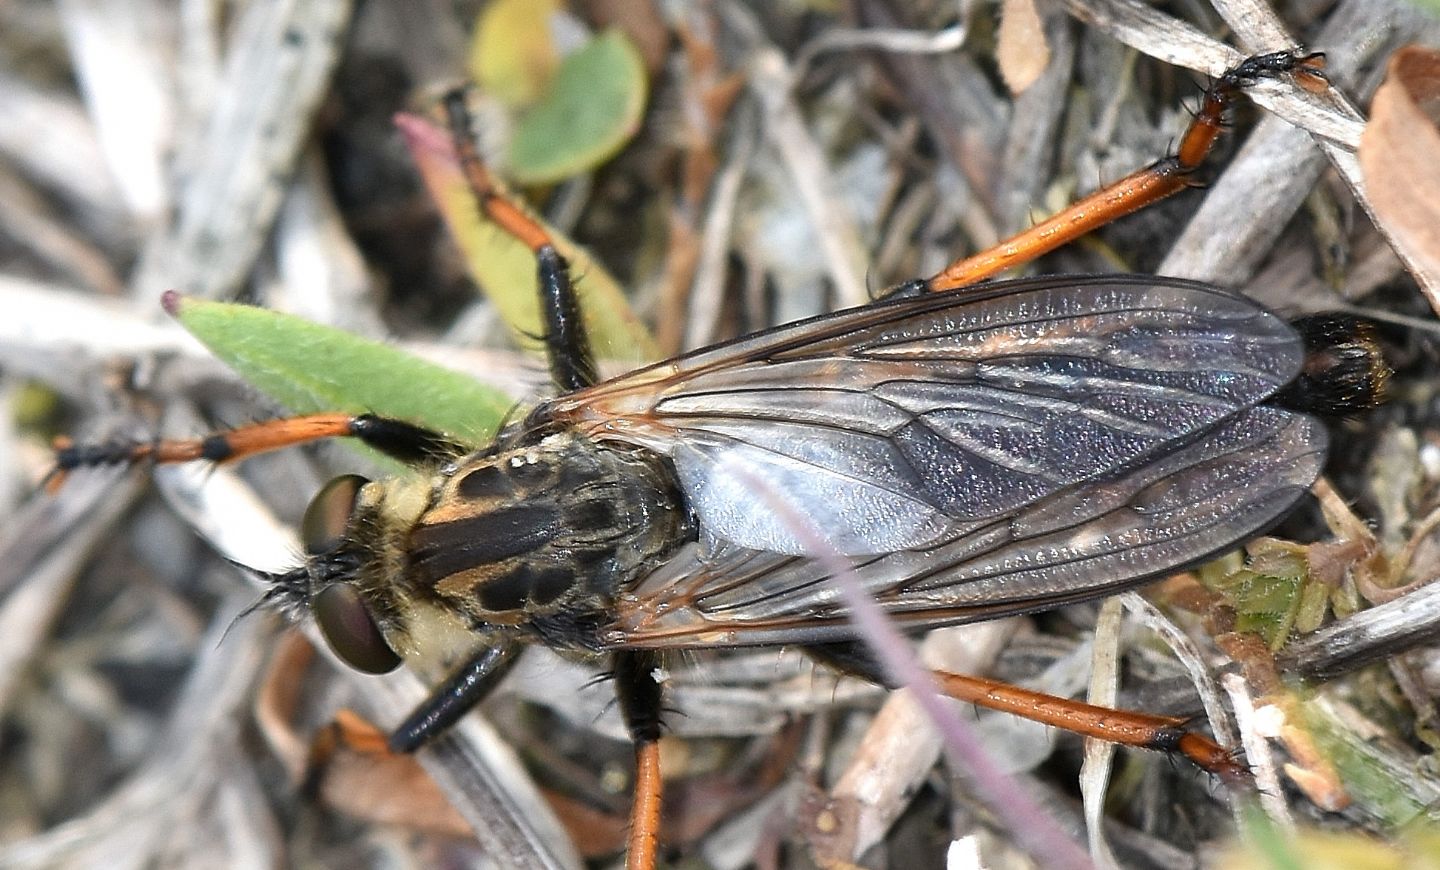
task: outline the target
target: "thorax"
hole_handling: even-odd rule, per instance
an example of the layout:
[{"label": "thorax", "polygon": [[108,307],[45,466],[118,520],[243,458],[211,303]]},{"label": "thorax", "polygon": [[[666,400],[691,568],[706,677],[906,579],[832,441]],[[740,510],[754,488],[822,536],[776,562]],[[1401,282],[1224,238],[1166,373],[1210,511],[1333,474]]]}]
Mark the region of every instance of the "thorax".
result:
[{"label": "thorax", "polygon": [[590,646],[589,635],[606,622],[616,595],[694,534],[667,462],[648,451],[612,447],[564,430],[467,457],[442,470],[433,487],[427,507],[418,515],[403,548],[407,557],[403,570],[408,593],[458,613],[474,629],[509,626],[543,635],[550,644]]}]

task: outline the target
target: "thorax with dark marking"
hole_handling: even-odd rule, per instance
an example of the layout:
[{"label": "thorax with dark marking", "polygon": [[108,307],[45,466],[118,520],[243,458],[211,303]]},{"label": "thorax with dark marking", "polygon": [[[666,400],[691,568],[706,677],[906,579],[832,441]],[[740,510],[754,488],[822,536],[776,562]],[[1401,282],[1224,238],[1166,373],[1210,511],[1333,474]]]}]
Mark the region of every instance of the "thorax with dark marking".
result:
[{"label": "thorax with dark marking", "polygon": [[548,641],[583,647],[591,644],[586,634],[603,624],[617,594],[693,534],[690,523],[665,460],[642,450],[614,448],[564,431],[488,455],[478,454],[459,461],[438,480],[429,504],[409,532],[405,576],[412,593],[460,613],[473,627],[511,626],[545,635]]}]

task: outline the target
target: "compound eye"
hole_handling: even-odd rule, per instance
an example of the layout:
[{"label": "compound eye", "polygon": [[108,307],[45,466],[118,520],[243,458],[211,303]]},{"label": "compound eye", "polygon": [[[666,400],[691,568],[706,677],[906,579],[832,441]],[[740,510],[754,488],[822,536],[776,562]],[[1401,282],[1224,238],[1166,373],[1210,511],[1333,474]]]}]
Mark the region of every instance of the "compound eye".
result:
[{"label": "compound eye", "polygon": [[334,653],[351,667],[364,673],[383,674],[395,669],[401,662],[400,656],[390,647],[371,615],[358,590],[348,583],[336,583],[321,590],[312,600],[312,611],[322,634]]},{"label": "compound eye", "polygon": [[338,544],[345,531],[353,511],[360,489],[369,481],[362,476],[350,474],[336,477],[324,486],[311,501],[305,512],[301,525],[301,536],[306,552],[312,556],[328,552]]}]

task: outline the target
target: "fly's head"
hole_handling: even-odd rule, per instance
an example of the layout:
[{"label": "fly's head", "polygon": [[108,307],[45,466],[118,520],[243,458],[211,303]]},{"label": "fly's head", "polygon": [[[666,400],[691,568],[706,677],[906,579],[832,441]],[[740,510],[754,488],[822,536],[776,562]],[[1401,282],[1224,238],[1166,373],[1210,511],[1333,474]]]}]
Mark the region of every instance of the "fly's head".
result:
[{"label": "fly's head", "polygon": [[374,482],[354,474],[334,478],[311,500],[300,532],[306,553],[305,562],[288,572],[266,575],[271,585],[265,601],[296,616],[311,615],[331,649],[349,666],[366,673],[386,673],[407,660],[423,667],[444,667],[458,657],[470,654],[488,639],[456,615],[413,595],[405,580],[407,562],[406,543],[419,515],[427,508],[433,481],[422,478],[398,478]]}]

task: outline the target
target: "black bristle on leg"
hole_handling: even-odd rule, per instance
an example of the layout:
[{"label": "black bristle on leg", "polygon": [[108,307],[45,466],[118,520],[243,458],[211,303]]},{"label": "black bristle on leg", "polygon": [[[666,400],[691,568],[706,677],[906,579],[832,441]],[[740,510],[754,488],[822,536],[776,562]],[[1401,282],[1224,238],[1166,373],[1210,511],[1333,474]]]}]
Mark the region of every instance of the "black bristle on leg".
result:
[{"label": "black bristle on leg", "polygon": [[551,245],[544,245],[536,253],[543,316],[545,323],[545,343],[552,377],[558,387],[566,391],[573,391],[593,385],[598,379],[594,362],[571,278],[567,261]]},{"label": "black bristle on leg", "polygon": [[655,671],[658,666],[656,656],[651,652],[628,651],[616,654],[613,669],[617,695],[622,713],[633,738],[637,743],[658,740],[661,733],[661,712],[662,708],[661,687],[655,678]]},{"label": "black bristle on leg", "polygon": [[140,442],[120,440],[101,443],[87,444],[70,444],[57,448],[55,452],[55,465],[58,470],[67,471],[85,467],[128,464],[135,461],[136,447]]},{"label": "black bristle on leg", "polygon": [[355,417],[350,425],[350,434],[369,446],[403,463],[416,464],[449,460],[468,452],[465,447],[433,431],[401,420],[366,414]]}]

